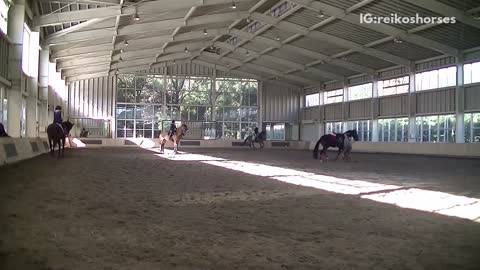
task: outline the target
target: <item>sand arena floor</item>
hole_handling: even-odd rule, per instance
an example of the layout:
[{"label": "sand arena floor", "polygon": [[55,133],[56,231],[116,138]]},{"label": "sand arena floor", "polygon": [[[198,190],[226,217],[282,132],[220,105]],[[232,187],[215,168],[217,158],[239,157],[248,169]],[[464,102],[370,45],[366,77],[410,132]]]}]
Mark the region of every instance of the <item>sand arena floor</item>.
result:
[{"label": "sand arena floor", "polygon": [[[379,269],[480,269],[480,222],[397,206],[363,198],[357,194],[343,194],[310,187],[303,187],[275,180],[298,176],[296,172],[317,176],[333,176],[347,181],[360,180],[375,184],[401,186],[400,193],[405,188],[432,190],[454,195],[480,199],[480,160],[440,158],[397,155],[352,154],[352,162],[329,162],[325,164],[313,159],[310,151],[277,150],[219,149],[181,148],[196,155],[183,154],[175,158],[163,158],[150,151],[137,148],[106,148],[102,149],[67,149],[65,159],[58,161],[46,155],[5,167],[0,168],[0,269],[89,269],[134,270],[149,269]],[[236,161],[291,169],[296,171],[270,172],[267,176],[256,167],[247,173],[231,167]]]}]

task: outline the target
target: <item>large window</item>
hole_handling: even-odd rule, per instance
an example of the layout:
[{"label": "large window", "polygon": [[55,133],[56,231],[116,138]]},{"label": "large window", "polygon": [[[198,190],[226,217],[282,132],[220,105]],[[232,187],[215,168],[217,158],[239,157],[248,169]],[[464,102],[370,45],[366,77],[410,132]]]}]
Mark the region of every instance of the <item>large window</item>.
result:
[{"label": "large window", "polygon": [[150,138],[158,136],[162,128],[162,121],[168,119],[166,109],[164,105],[163,98],[165,91],[165,85],[163,76],[142,76],[124,75],[118,77],[117,84],[117,106],[116,111],[117,127],[116,134],[118,138],[141,137]]},{"label": "large window", "polygon": [[476,63],[465,64],[464,67],[464,84],[476,83],[480,82],[480,62],[474,62]]},{"label": "large window", "polygon": [[8,128],[7,117],[7,113],[8,109],[7,106],[8,106],[6,89],[0,84],[0,122],[3,123],[3,124],[6,130]]},{"label": "large window", "polygon": [[0,31],[4,33],[5,34],[7,34],[7,28],[8,18],[7,20],[8,14],[8,10],[10,5],[10,1],[8,0],[0,0]]},{"label": "large window", "polygon": [[22,69],[25,74],[31,77],[38,77],[39,52],[40,49],[39,44],[39,32],[31,32],[27,25],[24,23],[23,43],[22,50]]},{"label": "large window", "polygon": [[417,142],[442,142],[451,143],[455,142],[455,124],[456,120],[455,115],[437,115],[433,116],[422,116],[416,117],[417,135]]},{"label": "large window", "polygon": [[401,77],[387,80],[379,81],[378,84],[378,96],[394,95],[398,94],[407,93],[409,89],[409,76],[403,76],[405,77]]},{"label": "large window", "polygon": [[357,121],[351,121],[347,123],[347,129],[349,130],[356,129],[358,134],[359,140],[360,141],[371,141],[372,139],[372,121],[370,120],[359,120]]},{"label": "large window", "polygon": [[465,113],[464,117],[465,133],[465,142],[472,143],[479,143],[480,141],[480,112],[475,112],[477,113]]},{"label": "large window", "polygon": [[325,104],[327,104],[343,102],[344,90],[342,89],[336,89],[338,90],[334,90],[328,91],[324,93],[325,97]]},{"label": "large window", "polygon": [[348,100],[354,100],[370,98],[372,97],[372,92],[373,88],[372,87],[372,83],[367,83],[365,84],[364,84],[348,87]]},{"label": "large window", "polygon": [[318,93],[314,94],[306,95],[305,98],[305,106],[308,107],[318,106],[320,103],[320,94]]},{"label": "large window", "polygon": [[329,122],[325,123],[325,134],[340,133],[344,132],[343,131],[343,126],[342,122]]},{"label": "large window", "polygon": [[415,78],[416,90],[418,91],[432,89],[452,86],[456,86],[456,66],[435,70],[419,73],[416,74]]},{"label": "large window", "polygon": [[408,118],[392,118],[388,119],[379,119],[378,122],[379,142],[402,142],[408,141],[408,136],[409,122]]},{"label": "large window", "polygon": [[217,79],[216,84],[215,91],[212,95],[212,99],[215,105],[215,121],[217,121],[217,138],[234,139],[242,139],[256,127],[257,123],[257,115],[258,111],[257,96],[258,85],[257,81],[236,79]]},{"label": "large window", "polygon": [[[168,128],[171,120],[177,120],[178,124],[188,122],[190,131],[188,135],[212,138],[220,138],[241,139],[246,133],[251,132],[256,125],[257,117],[257,93],[258,85],[256,81],[235,79],[223,79],[217,80],[216,91],[212,92],[212,79],[200,77],[168,77],[166,81],[163,76],[149,75],[143,76],[123,75],[118,77],[117,106],[117,137],[158,137],[160,131]],[[216,125],[211,121],[216,121]]]},{"label": "large window", "polygon": [[285,124],[283,123],[266,123],[265,130],[266,130],[267,140],[285,140]]}]

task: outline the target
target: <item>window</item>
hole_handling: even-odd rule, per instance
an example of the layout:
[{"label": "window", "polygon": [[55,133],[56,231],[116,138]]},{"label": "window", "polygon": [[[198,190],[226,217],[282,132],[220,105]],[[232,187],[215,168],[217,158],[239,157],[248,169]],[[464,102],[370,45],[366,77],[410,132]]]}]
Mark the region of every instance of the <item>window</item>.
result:
[{"label": "window", "polygon": [[340,133],[344,132],[343,131],[343,126],[342,122],[329,122],[325,123],[325,134]]},{"label": "window", "polygon": [[372,132],[372,121],[370,120],[360,120],[356,121],[351,121],[347,123],[347,129],[349,130],[356,129],[358,134],[359,140],[360,141],[371,141],[372,139]]},{"label": "window", "polygon": [[268,123],[267,122],[265,130],[266,129],[267,140],[285,140],[285,124],[283,123]]},{"label": "window", "polygon": [[464,84],[476,83],[480,82],[480,62],[474,62],[476,63],[465,64],[464,67]]},{"label": "window", "polygon": [[452,67],[435,70],[419,73],[415,75],[416,90],[418,91],[432,89],[452,86],[456,86],[456,67],[454,66]]},{"label": "window", "polygon": [[479,143],[480,141],[480,112],[475,112],[477,113],[465,113],[464,117],[465,141],[465,142],[470,143]]},{"label": "window", "polygon": [[409,76],[403,76],[405,77],[401,77],[387,80],[379,81],[378,84],[378,96],[394,95],[403,93],[407,93],[409,89]]},{"label": "window", "polygon": [[22,69],[24,73],[28,76],[33,77],[37,77],[38,73],[39,49],[40,49],[39,44],[39,32],[31,32],[27,25],[24,23],[23,43],[22,50]]},{"label": "window", "polygon": [[8,12],[10,4],[9,1],[4,0],[0,0],[0,31],[4,33],[5,34],[7,34],[7,25],[8,21],[7,16],[8,18]]},{"label": "window", "polygon": [[314,94],[306,95],[305,98],[305,106],[308,107],[318,106],[320,104],[319,102],[320,94],[318,93]]},{"label": "window", "polygon": [[4,126],[6,130],[8,127],[7,119],[8,105],[6,89],[0,85],[0,121]]},{"label": "window", "polygon": [[[170,76],[165,80],[163,76],[151,75],[136,76],[132,75],[122,75],[117,78],[117,137],[157,137],[162,129],[169,128],[170,120],[175,120],[179,123],[183,121],[189,125],[189,138],[217,138],[240,139],[252,127],[256,127],[258,106],[257,97],[258,82],[253,80],[239,79],[217,79],[213,92],[212,79],[202,77],[188,77]],[[216,124],[211,120],[215,117]]]},{"label": "window", "polygon": [[417,137],[417,142],[434,142],[451,143],[455,142],[455,126],[456,120],[455,115],[436,115],[434,116],[422,116],[416,117]]},{"label": "window", "polygon": [[392,118],[388,119],[378,119],[379,142],[403,142],[408,141],[408,136],[409,122],[408,118]]},{"label": "window", "polygon": [[372,83],[369,83],[365,84],[348,87],[348,100],[354,100],[370,98],[372,97]]},{"label": "window", "polygon": [[342,89],[336,89],[338,90],[334,90],[325,92],[325,104],[327,104],[343,102],[344,90]]}]

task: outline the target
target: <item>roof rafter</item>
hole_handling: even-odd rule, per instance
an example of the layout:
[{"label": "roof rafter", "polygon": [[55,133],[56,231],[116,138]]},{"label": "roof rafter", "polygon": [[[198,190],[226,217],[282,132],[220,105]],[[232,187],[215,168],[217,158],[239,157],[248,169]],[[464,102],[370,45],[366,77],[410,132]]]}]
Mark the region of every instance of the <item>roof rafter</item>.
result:
[{"label": "roof rafter", "polygon": [[360,21],[360,15],[353,13],[348,13],[341,9],[321,2],[306,0],[288,0],[310,9],[317,11],[321,11],[325,14],[348,22],[357,25],[388,35],[398,38],[420,46],[438,51],[444,54],[455,56],[459,56],[459,50],[449,46],[427,38],[414,34],[410,34],[406,31],[400,29],[386,24],[362,24]]}]

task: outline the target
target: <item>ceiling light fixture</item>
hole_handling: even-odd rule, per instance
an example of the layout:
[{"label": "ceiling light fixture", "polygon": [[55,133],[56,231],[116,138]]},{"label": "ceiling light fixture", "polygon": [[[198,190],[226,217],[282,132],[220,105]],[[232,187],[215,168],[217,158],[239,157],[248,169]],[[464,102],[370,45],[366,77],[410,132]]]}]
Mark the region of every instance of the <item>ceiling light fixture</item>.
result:
[{"label": "ceiling light fixture", "polygon": [[324,18],[325,16],[325,15],[322,10],[319,10],[319,12],[317,16],[320,18]]},{"label": "ceiling light fixture", "polygon": [[394,43],[400,44],[404,42],[400,39],[396,38],[394,38],[393,42],[394,40]]},{"label": "ceiling light fixture", "polygon": [[206,29],[205,30],[204,28],[203,33],[205,36],[209,34],[208,33]]},{"label": "ceiling light fixture", "polygon": [[232,1],[231,9],[232,7],[232,9],[236,9],[237,7],[235,3],[235,1]]},{"label": "ceiling light fixture", "polygon": [[124,43],[125,46],[128,46],[129,45],[127,40],[125,40]]},{"label": "ceiling light fixture", "polygon": [[187,54],[189,51],[187,47],[186,45],[184,50]]},{"label": "ceiling light fixture", "polygon": [[250,17],[247,17],[246,22],[248,23],[252,22],[251,21]]},{"label": "ceiling light fixture", "polygon": [[279,35],[277,35],[276,38],[277,41],[280,41],[281,39]]},{"label": "ceiling light fixture", "polygon": [[137,12],[135,12],[134,16],[134,20],[137,21],[141,20],[140,19],[140,18]]},{"label": "ceiling light fixture", "polygon": [[122,57],[120,55],[119,61],[123,61]]},{"label": "ceiling light fixture", "polygon": [[123,53],[125,51],[122,49],[120,49],[120,53]]},{"label": "ceiling light fixture", "polygon": [[248,56],[250,55],[250,54],[248,50],[246,52],[247,57]]}]

